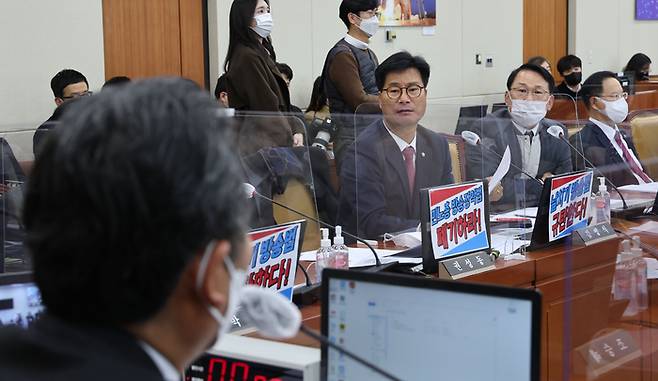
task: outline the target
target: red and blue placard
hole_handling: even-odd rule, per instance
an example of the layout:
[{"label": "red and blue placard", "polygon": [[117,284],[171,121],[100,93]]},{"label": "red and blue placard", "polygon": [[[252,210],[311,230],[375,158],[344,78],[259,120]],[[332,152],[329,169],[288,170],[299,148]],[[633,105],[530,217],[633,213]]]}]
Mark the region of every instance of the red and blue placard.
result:
[{"label": "red and blue placard", "polygon": [[554,177],[551,180],[551,187],[549,203],[548,230],[548,242],[552,242],[570,235],[572,231],[587,226],[587,217],[588,203],[590,198],[593,175],[591,171]]},{"label": "red and blue placard", "polygon": [[486,192],[486,187],[482,181],[477,181],[468,183],[444,186],[428,189],[430,238],[432,246],[432,251],[435,259],[443,259],[490,248]]},{"label": "red and blue placard", "polygon": [[299,254],[305,221],[295,221],[287,224],[251,231],[249,236],[253,244],[251,261],[249,265],[247,283],[274,290],[291,300]]}]

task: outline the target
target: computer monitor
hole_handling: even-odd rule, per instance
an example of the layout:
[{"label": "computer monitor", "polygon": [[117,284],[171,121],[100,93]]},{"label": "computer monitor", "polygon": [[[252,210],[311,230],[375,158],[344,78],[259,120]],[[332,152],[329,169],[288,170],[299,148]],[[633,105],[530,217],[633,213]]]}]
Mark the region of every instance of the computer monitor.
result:
[{"label": "computer monitor", "polygon": [[[362,357],[403,380],[493,380],[520,381],[539,380],[540,358],[540,296],[536,291],[381,273],[370,273],[324,269],[323,274],[322,333],[335,343]],[[349,380],[379,380],[383,377],[335,350],[322,346],[322,379],[326,381]]]},{"label": "computer monitor", "polygon": [[37,286],[33,283],[32,274],[27,271],[22,273],[7,273],[0,275],[0,325],[17,325],[26,328],[37,320],[43,312],[44,308],[42,304],[41,295]]}]

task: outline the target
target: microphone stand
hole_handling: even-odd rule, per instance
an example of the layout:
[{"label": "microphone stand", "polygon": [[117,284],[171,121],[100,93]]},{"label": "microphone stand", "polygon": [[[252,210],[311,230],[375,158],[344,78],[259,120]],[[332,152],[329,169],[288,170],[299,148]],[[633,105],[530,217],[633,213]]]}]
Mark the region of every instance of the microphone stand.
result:
[{"label": "microphone stand", "polygon": [[[382,271],[395,265],[395,263],[382,264],[378,255],[374,248],[365,240],[344,230],[341,232],[346,236],[356,240],[361,243],[365,244],[372,253],[375,260],[375,266],[370,268],[369,272],[377,272]],[[321,225],[326,228],[334,229],[336,228],[332,225],[289,207],[285,205],[259,193],[258,191],[254,190],[253,194],[261,198],[279,206],[287,210],[297,214],[317,223]]]},{"label": "microphone stand", "polygon": [[606,181],[616,192],[619,196],[622,202],[623,206],[623,210],[629,209],[628,208],[626,201],[622,194],[615,184],[614,184],[594,165],[586,158],[584,154],[580,152],[577,148],[566,139],[563,134],[559,134],[559,139],[566,143],[570,147],[577,152],[579,156],[583,159],[586,164],[590,166],[594,170],[595,170],[600,177],[604,177]]},{"label": "microphone stand", "polygon": [[335,344],[322,335],[317,333],[303,325],[300,326],[300,331],[312,338],[329,347],[341,353],[381,375],[390,380],[401,381],[401,379],[384,370],[376,365],[375,365],[352,352]]}]

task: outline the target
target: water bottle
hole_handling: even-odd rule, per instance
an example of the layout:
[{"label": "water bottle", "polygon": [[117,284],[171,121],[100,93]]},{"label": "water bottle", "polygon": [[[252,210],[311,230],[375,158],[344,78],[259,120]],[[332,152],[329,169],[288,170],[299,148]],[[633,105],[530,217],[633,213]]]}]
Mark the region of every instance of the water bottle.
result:
[{"label": "water bottle", "polygon": [[329,230],[325,228],[321,228],[320,230],[322,238],[320,242],[320,247],[316,253],[316,279],[317,283],[321,283],[322,279],[322,272],[324,268],[328,267],[330,268],[334,266],[331,260],[331,242],[329,238]]},{"label": "water bottle", "polygon": [[631,300],[631,272],[632,274],[630,263],[631,256],[630,249],[630,240],[624,240],[621,244],[622,248],[621,252],[618,254],[616,264],[613,283],[613,292],[614,300]]},{"label": "water bottle", "polygon": [[641,245],[640,237],[634,235],[633,239],[631,251],[633,259],[632,259],[636,273],[636,288],[637,307],[639,311],[647,310],[648,306],[648,291],[647,268],[646,260],[644,260]]},{"label": "water bottle", "polygon": [[348,247],[344,243],[344,239],[342,235],[342,226],[336,226],[335,231],[334,244],[331,249],[332,255],[331,255],[334,262],[334,267],[340,269],[349,269],[349,251]]}]

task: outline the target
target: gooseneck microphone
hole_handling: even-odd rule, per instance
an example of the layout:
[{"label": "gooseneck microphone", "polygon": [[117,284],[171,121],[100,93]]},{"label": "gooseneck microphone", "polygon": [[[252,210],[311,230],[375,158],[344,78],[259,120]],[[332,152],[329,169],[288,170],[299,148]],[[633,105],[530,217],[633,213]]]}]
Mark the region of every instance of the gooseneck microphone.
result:
[{"label": "gooseneck microphone", "polygon": [[[252,198],[256,196],[279,206],[285,209],[317,223],[327,228],[335,229],[335,226],[310,216],[272,199],[257,192],[254,186],[248,183],[244,183],[243,186],[248,198]],[[372,253],[375,260],[375,266],[370,271],[376,272],[381,271],[394,265],[394,263],[382,264],[380,259],[375,249],[365,240],[344,230],[343,229],[342,234],[366,245]]]},{"label": "gooseneck microphone", "polygon": [[[482,147],[489,152],[493,154],[502,160],[503,157],[495,151],[485,145],[481,144],[481,140],[479,135],[471,131],[462,131],[461,136],[465,141],[468,144],[472,146],[478,146]],[[515,163],[510,162],[510,165],[525,175],[529,178],[533,180],[543,187],[544,183],[540,180],[532,176],[525,171],[521,168],[514,164]]]},{"label": "gooseneck microphone", "polygon": [[622,202],[624,210],[628,209],[627,204],[622,194],[619,190],[616,185],[611,182],[597,167],[586,158],[584,154],[579,151],[569,140],[565,138],[564,134],[564,130],[560,126],[554,125],[547,129],[547,132],[554,137],[559,139],[564,142],[576,152],[584,161],[588,165],[594,170],[596,171],[598,176],[604,177],[606,181],[616,192],[619,196]]},{"label": "gooseneck microphone", "polygon": [[300,331],[323,344],[341,353],[368,368],[391,380],[401,380],[367,360],[332,342],[324,336],[306,327],[301,324],[301,314],[298,308],[287,300],[271,290],[251,285],[244,285],[240,292],[240,302],[241,312],[251,321],[262,336],[277,339],[284,339],[293,337]]},{"label": "gooseneck microphone", "polygon": [[388,379],[396,381],[401,381],[401,379],[391,374],[385,370],[375,365],[352,352],[345,349],[338,345],[337,345],[324,336],[302,325],[300,327],[300,331],[312,338],[331,348],[336,350],[357,362],[378,373]]}]

